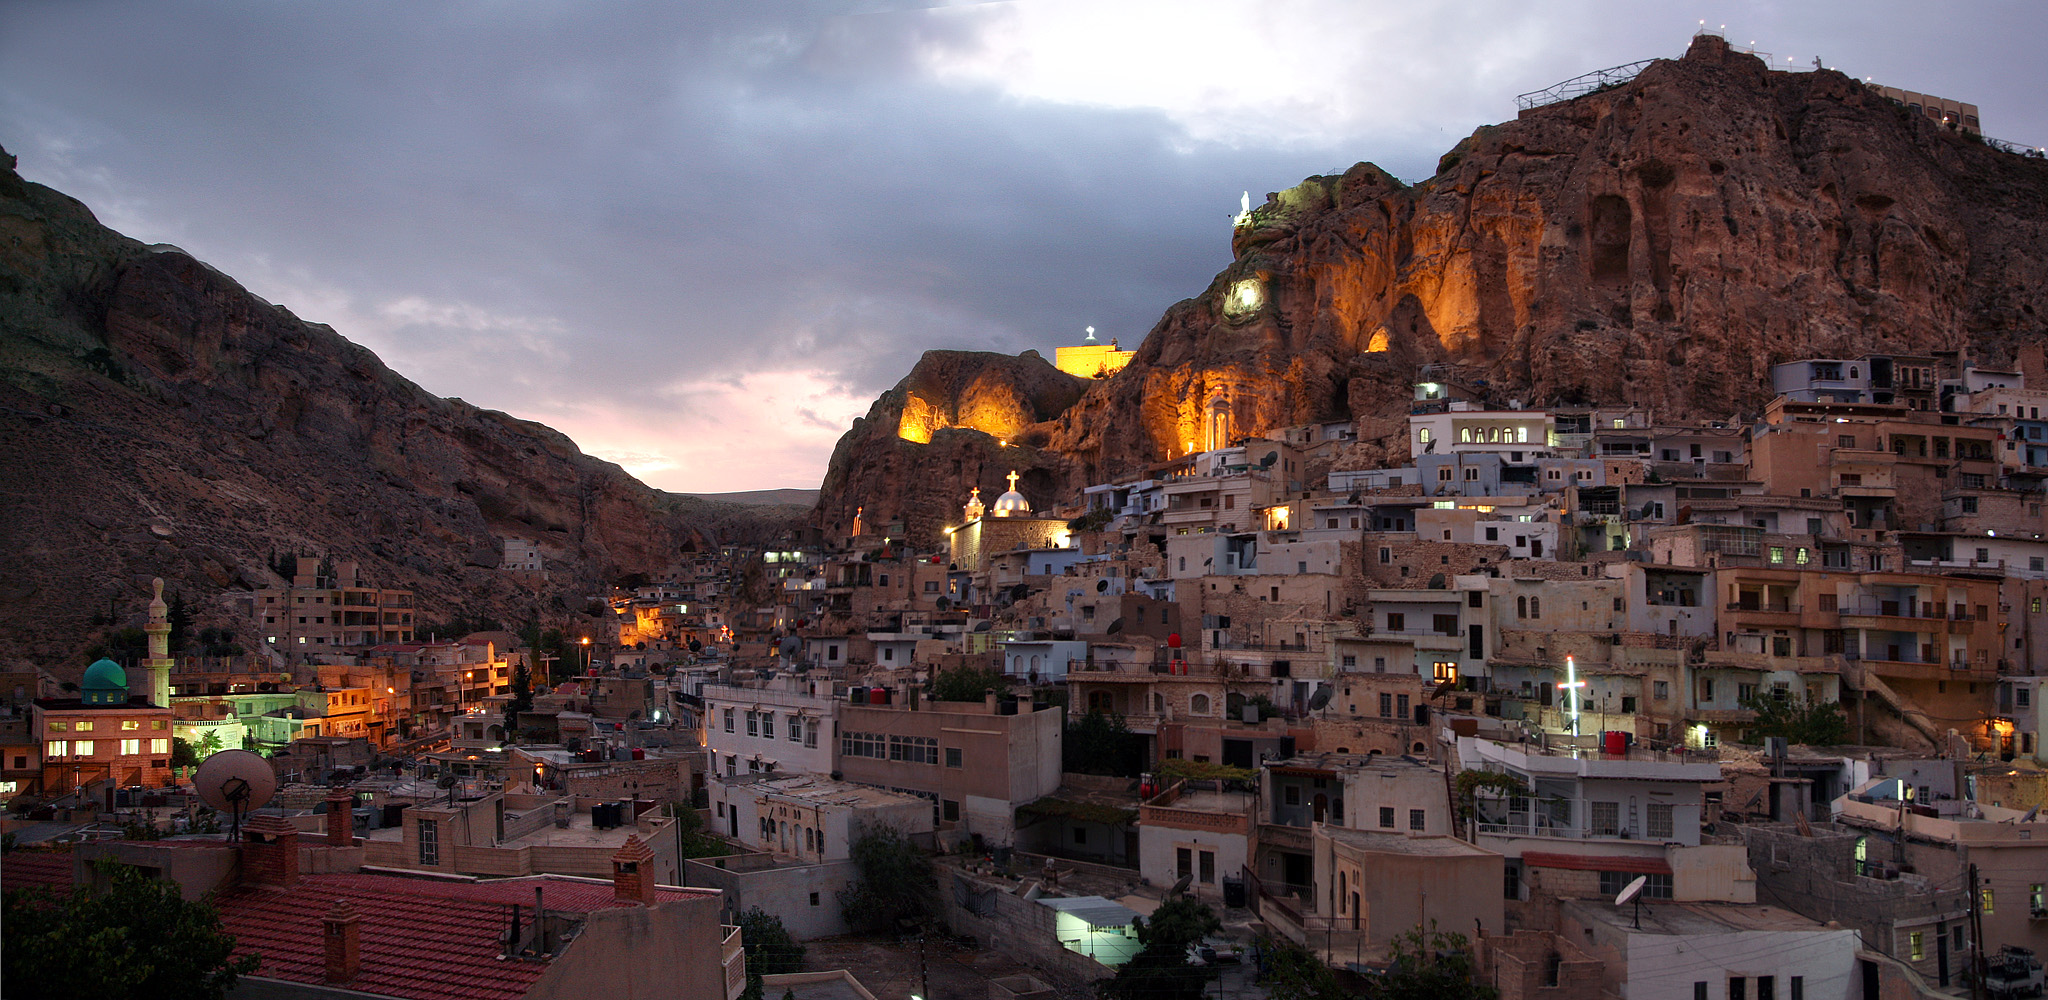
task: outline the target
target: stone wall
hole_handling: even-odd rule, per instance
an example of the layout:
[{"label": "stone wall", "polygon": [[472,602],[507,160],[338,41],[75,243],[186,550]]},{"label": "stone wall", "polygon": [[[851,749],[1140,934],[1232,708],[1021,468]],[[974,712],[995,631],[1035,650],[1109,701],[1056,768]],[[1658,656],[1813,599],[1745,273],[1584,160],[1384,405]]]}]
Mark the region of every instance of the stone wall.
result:
[{"label": "stone wall", "polygon": [[985,882],[959,872],[941,868],[940,877],[945,919],[952,934],[975,938],[982,949],[1003,952],[1029,965],[1034,972],[1063,986],[1080,987],[1115,974],[1113,969],[1061,946],[1056,937],[1056,911],[1033,900],[1022,899],[1009,890],[1017,886]]}]

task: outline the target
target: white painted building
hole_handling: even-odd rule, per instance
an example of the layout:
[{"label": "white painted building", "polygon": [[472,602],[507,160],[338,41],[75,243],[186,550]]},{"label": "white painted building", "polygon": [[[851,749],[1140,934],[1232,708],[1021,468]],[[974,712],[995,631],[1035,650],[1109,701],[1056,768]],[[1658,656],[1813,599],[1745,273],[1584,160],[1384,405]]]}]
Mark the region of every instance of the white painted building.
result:
[{"label": "white painted building", "polygon": [[1650,903],[1641,906],[1640,927],[1635,926],[1637,909],[1603,900],[1572,900],[1559,904],[1559,929],[1606,965],[1606,988],[1632,1000],[1792,1000],[1846,1000],[1876,993],[1875,984],[1867,995],[1857,960],[1860,939],[1857,930],[1828,927],[1789,911],[1760,905]]},{"label": "white painted building", "polygon": [[706,684],[701,687],[705,735],[712,774],[731,775],[766,772],[828,774],[835,770],[833,739],[839,703],[829,681],[786,676],[772,681],[747,685]]},{"label": "white painted building", "polygon": [[716,776],[709,784],[714,829],[750,848],[814,863],[849,860],[851,846],[865,826],[879,824],[924,841],[934,830],[931,804],[923,798],[812,774]]}]

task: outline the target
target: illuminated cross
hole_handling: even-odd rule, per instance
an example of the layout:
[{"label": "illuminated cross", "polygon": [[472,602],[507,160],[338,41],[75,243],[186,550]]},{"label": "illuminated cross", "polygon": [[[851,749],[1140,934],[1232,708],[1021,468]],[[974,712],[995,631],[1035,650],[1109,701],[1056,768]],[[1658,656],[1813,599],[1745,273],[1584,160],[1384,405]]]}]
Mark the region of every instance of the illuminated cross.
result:
[{"label": "illuminated cross", "polygon": [[1556,684],[1559,690],[1565,692],[1568,713],[1571,725],[1571,735],[1575,737],[1579,735],[1580,704],[1581,700],[1580,691],[1586,687],[1586,683],[1576,677],[1575,658],[1567,655],[1567,681]]},{"label": "illuminated cross", "polygon": [[1015,492],[1017,481],[1020,477],[1018,473],[1014,470],[1008,474],[1007,479],[1009,484],[1010,492]]}]

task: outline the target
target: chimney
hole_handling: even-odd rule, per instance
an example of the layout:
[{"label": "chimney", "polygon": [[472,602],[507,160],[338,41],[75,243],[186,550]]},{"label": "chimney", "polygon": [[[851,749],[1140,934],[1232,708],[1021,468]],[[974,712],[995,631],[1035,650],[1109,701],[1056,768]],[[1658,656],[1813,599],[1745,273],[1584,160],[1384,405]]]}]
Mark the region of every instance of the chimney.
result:
[{"label": "chimney", "polygon": [[346,899],[337,899],[334,905],[322,918],[325,953],[325,981],[329,983],[347,983],[356,977],[361,966],[360,943],[361,916]]},{"label": "chimney", "polygon": [[987,688],[985,692],[985,703],[987,714],[995,715],[1000,713],[1000,701],[998,691],[993,688]]},{"label": "chimney", "polygon": [[653,905],[654,899],[655,874],[652,868],[654,854],[635,834],[630,836],[613,858],[615,899]]},{"label": "chimney", "polygon": [[242,868],[244,881],[255,884],[288,887],[295,885],[299,879],[298,830],[287,820],[275,814],[264,814],[249,819],[243,826]]},{"label": "chimney", "polygon": [[326,817],[327,843],[334,847],[356,847],[356,839],[353,833],[353,808],[355,799],[353,794],[348,788],[335,788],[326,799],[327,810]]}]

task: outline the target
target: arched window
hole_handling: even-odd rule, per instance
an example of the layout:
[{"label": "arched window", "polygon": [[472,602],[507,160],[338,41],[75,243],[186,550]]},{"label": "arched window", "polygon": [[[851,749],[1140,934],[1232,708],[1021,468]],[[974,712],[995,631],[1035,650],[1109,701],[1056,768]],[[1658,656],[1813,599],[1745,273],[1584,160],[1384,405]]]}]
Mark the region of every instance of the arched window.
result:
[{"label": "arched window", "polygon": [[1427,748],[1425,743],[1418,741],[1412,745],[1412,752],[1419,754],[1426,753]]},{"label": "arched window", "polygon": [[1528,600],[1526,596],[1517,596],[1517,617],[1523,619],[1528,618]]},{"label": "arched window", "polygon": [[1211,700],[1207,694],[1194,694],[1190,700],[1190,712],[1197,715],[1206,715],[1211,713]]}]

